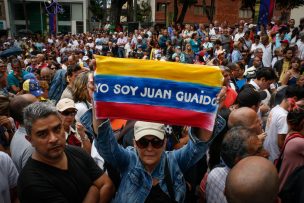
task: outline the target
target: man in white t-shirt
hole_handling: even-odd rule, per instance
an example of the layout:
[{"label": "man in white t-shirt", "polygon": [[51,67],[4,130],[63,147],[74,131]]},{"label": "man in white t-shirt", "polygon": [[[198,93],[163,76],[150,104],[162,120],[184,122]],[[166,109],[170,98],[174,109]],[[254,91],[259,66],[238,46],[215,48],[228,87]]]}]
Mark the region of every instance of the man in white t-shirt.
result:
[{"label": "man in white t-shirt", "polygon": [[300,38],[297,43],[298,49],[298,58],[299,56],[300,60],[304,60],[304,32],[303,30],[300,34],[299,38],[300,36]]},{"label": "man in white t-shirt", "polygon": [[244,36],[245,32],[244,34],[243,29],[244,29],[243,26],[239,26],[238,31],[235,35],[234,39],[235,43],[237,41]]},{"label": "man in white t-shirt", "polygon": [[[286,91],[285,94],[284,98],[279,105],[275,106],[271,111],[268,117],[265,131],[267,135],[265,140],[264,143],[264,147],[269,153],[270,154],[269,159],[272,161],[276,160],[279,156],[280,154],[280,150],[283,146],[285,138],[288,132],[288,128],[287,119],[288,111],[292,106],[292,100],[296,99],[297,98],[299,99],[304,96],[302,95],[303,91],[298,91],[301,89],[296,87],[288,86],[285,91]],[[276,98],[277,98],[281,95],[279,94],[278,94]],[[284,94],[284,92],[280,93]]]},{"label": "man in white t-shirt", "polygon": [[266,34],[265,36],[262,36],[261,40],[263,45],[262,47],[263,51],[263,55],[262,59],[263,67],[267,67],[269,68],[271,67],[272,57],[272,52],[271,43],[269,43],[269,38]]}]

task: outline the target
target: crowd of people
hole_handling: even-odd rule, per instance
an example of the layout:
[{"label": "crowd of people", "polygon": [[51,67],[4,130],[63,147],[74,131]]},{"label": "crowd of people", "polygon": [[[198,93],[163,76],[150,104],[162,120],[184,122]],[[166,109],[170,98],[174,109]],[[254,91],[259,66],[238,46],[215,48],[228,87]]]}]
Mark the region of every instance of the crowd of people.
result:
[{"label": "crowd of people", "polygon": [[[286,22],[275,19],[268,24],[259,26],[242,20],[236,25],[215,21],[211,25],[199,24],[172,25],[161,29],[155,27],[139,28],[133,32],[109,30],[109,25],[91,33],[73,34],[39,35],[8,37],[1,38],[0,51],[9,50],[13,47],[20,47],[23,53],[13,53],[9,56],[2,57],[0,61],[0,163],[0,202],[173,202],[228,203],[247,202],[262,203],[279,202],[304,202],[303,191],[304,139],[304,18],[297,27],[293,18]],[[174,63],[197,64],[198,68],[204,68],[204,65],[220,67],[224,79],[222,89],[218,96],[218,110],[213,131],[187,126],[175,126],[157,123],[119,119],[100,120],[95,118],[93,73],[96,67],[94,55],[144,60],[169,61]]]}]

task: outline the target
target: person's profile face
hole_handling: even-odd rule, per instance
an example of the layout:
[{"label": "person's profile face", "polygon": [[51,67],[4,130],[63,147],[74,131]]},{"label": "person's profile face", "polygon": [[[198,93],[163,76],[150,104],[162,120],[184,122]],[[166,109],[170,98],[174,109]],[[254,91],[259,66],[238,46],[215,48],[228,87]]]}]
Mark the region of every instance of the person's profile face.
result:
[{"label": "person's profile face", "polygon": [[297,81],[297,85],[301,87],[304,87],[304,75],[301,75],[299,79]]},{"label": "person's profile face", "polygon": [[12,69],[15,73],[20,72],[21,72],[21,68],[19,64],[12,64],[11,67],[12,65]]},{"label": "person's profile face", "polygon": [[260,86],[261,90],[269,89],[270,85],[275,81],[271,80],[266,80],[265,78],[261,78],[261,81]]},{"label": "person's profile face", "polygon": [[253,136],[249,138],[248,143],[248,152],[249,156],[260,156],[268,159],[269,155],[269,153],[263,146],[263,142],[257,137],[259,136]]},{"label": "person's profile face", "polygon": [[224,86],[228,85],[231,79],[230,74],[230,72],[226,71],[222,71],[222,74],[224,78],[224,85],[223,83]]}]

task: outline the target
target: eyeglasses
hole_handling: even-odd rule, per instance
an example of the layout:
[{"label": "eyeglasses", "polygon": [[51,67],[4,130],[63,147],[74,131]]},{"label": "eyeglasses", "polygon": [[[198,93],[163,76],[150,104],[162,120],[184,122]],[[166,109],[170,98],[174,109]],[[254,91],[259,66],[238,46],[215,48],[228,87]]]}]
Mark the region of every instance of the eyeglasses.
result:
[{"label": "eyeglasses", "polygon": [[60,112],[62,115],[67,116],[75,116],[77,114],[77,110],[72,110],[74,111],[66,111]]},{"label": "eyeglasses", "polygon": [[135,141],[137,146],[141,149],[147,148],[149,145],[150,142],[152,146],[152,147],[158,149],[162,147],[164,142],[164,140],[161,140],[157,138],[152,138],[154,139],[149,140],[145,138],[142,138],[140,139],[136,141]]}]

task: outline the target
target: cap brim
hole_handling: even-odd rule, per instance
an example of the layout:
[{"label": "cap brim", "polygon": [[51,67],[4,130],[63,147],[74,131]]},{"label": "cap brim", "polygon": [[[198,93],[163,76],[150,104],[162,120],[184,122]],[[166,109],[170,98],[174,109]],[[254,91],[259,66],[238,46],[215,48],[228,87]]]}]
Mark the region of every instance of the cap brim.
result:
[{"label": "cap brim", "polygon": [[141,131],[136,133],[134,136],[135,140],[137,141],[143,137],[149,135],[155,136],[156,137],[162,140],[164,139],[164,133],[161,131],[159,131],[155,129],[144,129],[146,130],[141,130]]},{"label": "cap brim", "polygon": [[44,92],[40,89],[41,90],[30,91],[31,94],[37,97],[42,95]]},{"label": "cap brim", "polygon": [[62,112],[68,109],[73,109],[78,110],[73,106],[66,106],[60,109],[57,108],[58,111],[61,112]]}]

